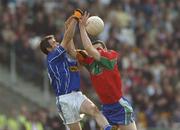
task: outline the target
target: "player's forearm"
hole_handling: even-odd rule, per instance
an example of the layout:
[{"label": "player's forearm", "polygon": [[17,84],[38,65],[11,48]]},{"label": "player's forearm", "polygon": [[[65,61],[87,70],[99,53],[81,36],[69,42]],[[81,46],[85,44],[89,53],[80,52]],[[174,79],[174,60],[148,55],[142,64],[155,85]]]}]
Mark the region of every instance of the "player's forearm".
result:
[{"label": "player's forearm", "polygon": [[77,55],[76,51],[73,40],[72,39],[68,45],[67,50],[70,55],[74,58],[76,58],[76,53]]},{"label": "player's forearm", "polygon": [[85,29],[85,27],[80,27],[80,32],[82,41],[84,48],[90,56],[94,57],[97,61],[98,60],[100,59],[100,54],[99,53],[93,46],[90,39],[89,38],[89,37]]},{"label": "player's forearm", "polygon": [[84,48],[84,49],[91,48],[93,47],[91,41],[88,36],[86,31],[84,27],[81,27],[80,30],[81,37]]},{"label": "player's forearm", "polygon": [[64,43],[68,44],[73,38],[75,32],[77,21],[78,20],[73,19],[70,24],[66,31],[65,30],[64,39],[67,41]]}]

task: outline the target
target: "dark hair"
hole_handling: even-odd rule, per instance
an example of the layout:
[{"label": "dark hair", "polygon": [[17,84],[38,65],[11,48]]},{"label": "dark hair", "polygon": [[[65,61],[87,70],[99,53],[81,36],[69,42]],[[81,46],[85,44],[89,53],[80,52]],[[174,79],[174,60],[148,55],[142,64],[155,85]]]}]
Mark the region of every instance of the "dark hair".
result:
[{"label": "dark hair", "polygon": [[40,44],[40,48],[43,53],[47,55],[49,53],[47,49],[49,47],[51,47],[48,40],[52,39],[53,38],[55,37],[52,35],[47,35],[49,36],[45,36],[41,41]]},{"label": "dark hair", "polygon": [[104,42],[100,40],[95,40],[97,41],[92,42],[92,45],[99,44],[101,44],[104,49],[106,48],[106,46]]}]

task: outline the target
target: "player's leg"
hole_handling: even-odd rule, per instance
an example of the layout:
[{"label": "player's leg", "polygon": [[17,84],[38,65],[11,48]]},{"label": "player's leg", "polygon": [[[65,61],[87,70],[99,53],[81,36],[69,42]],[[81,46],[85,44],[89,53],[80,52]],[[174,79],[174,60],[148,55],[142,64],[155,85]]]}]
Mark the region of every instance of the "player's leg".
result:
[{"label": "player's leg", "polygon": [[137,130],[135,122],[132,123],[128,124],[130,125],[119,125],[119,128],[122,130]]},{"label": "player's leg", "polygon": [[112,130],[112,125],[111,127],[106,119],[99,110],[94,103],[89,100],[90,99],[85,99],[83,103],[81,104],[80,111],[81,113],[85,113],[93,117],[96,121],[99,126],[105,130]]},{"label": "player's leg", "polygon": [[108,122],[105,118],[101,113],[94,103],[92,102],[88,99],[86,99],[82,104],[80,110],[82,113],[85,113],[89,115],[94,117],[97,122],[101,127],[102,129],[106,124],[107,126]]},{"label": "player's leg", "polygon": [[136,125],[134,119],[133,113],[133,109],[131,105],[128,100],[123,97],[123,98],[120,99],[119,102],[121,106],[124,110],[125,111],[121,114],[124,115],[124,122],[126,123],[119,125],[119,128],[121,128],[121,130],[137,130]]},{"label": "player's leg", "polygon": [[68,126],[70,130],[82,130],[79,122],[71,124],[68,124]]},{"label": "player's leg", "polygon": [[69,129],[67,130],[82,130],[79,122],[81,119],[79,115],[79,110],[77,110],[76,102],[75,99],[76,95],[75,94],[77,93],[69,93],[71,94],[63,95],[61,96],[56,98],[56,104],[58,108],[60,117],[61,117],[64,123],[65,124],[67,125]]},{"label": "player's leg", "polygon": [[121,130],[137,130],[136,125],[134,119],[133,113],[133,109],[131,105],[128,100],[123,97],[123,99],[122,97],[119,101],[119,106],[120,104],[119,109],[120,111],[119,116],[120,120],[121,118],[120,123],[121,121],[125,123],[119,124],[118,128],[119,127]]},{"label": "player's leg", "polygon": [[103,105],[102,110],[103,115],[107,118],[108,122],[112,125],[118,125],[120,130],[124,130],[124,129],[126,130],[126,128],[130,130],[136,130],[136,127],[133,116],[133,109],[131,105],[126,99],[122,98],[118,101],[118,102],[113,104],[109,104]]}]

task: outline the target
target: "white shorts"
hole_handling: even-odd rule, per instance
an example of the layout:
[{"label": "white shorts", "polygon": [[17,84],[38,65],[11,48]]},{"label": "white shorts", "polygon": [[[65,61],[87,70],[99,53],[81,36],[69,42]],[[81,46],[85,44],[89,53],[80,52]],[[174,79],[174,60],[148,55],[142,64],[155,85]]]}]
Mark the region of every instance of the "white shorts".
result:
[{"label": "white shorts", "polygon": [[86,98],[87,100],[87,97],[86,96],[82,94],[83,93],[79,91],[77,92],[72,92],[68,94],[62,95],[58,97],[56,97],[56,104],[58,108],[60,117],[63,119],[65,125],[66,124],[70,124],[78,122],[82,119],[80,116],[80,109],[81,105]]}]

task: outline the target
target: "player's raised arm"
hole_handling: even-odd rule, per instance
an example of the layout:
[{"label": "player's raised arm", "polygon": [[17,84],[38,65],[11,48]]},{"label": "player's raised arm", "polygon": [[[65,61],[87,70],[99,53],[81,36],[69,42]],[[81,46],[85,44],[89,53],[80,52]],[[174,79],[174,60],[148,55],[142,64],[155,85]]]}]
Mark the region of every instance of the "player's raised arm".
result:
[{"label": "player's raised arm", "polygon": [[77,53],[75,47],[73,39],[72,39],[68,45],[67,48],[68,53],[72,56],[70,57],[76,58]]},{"label": "player's raised arm", "polygon": [[62,45],[66,50],[67,48],[67,46],[73,38],[76,26],[78,20],[81,16],[82,14],[80,10],[75,10],[73,15],[66,21],[65,26],[65,31],[63,39],[61,43],[61,47]]},{"label": "player's raised arm", "polygon": [[99,60],[100,60],[100,53],[94,48],[90,39],[87,33],[85,28],[87,19],[89,18],[89,13],[85,12],[80,21],[79,22],[80,33],[83,45],[85,50],[87,51],[88,55],[92,56],[94,59]]}]

